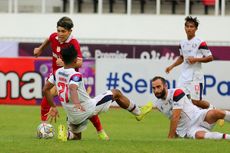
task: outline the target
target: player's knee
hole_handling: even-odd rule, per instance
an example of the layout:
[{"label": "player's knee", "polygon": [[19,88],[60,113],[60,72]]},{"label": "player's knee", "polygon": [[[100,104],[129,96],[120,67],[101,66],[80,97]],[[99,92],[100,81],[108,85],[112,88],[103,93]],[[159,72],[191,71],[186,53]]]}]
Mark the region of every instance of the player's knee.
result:
[{"label": "player's knee", "polygon": [[215,109],[215,117],[216,115],[218,119],[223,119],[224,118],[226,114],[225,111],[219,109]]},{"label": "player's knee", "polygon": [[69,131],[68,134],[68,138],[67,136],[68,140],[81,140],[82,139],[81,134],[82,133],[73,133]]},{"label": "player's knee", "polygon": [[77,133],[77,135],[75,132],[74,136],[74,140],[81,140],[82,138],[81,133]]},{"label": "player's knee", "polygon": [[200,132],[196,132],[195,137],[195,139],[204,139],[204,137],[205,133],[202,131],[198,131]]},{"label": "player's knee", "polygon": [[111,90],[113,94],[113,99],[116,100],[120,98],[123,94],[122,93],[119,89],[113,89]]}]

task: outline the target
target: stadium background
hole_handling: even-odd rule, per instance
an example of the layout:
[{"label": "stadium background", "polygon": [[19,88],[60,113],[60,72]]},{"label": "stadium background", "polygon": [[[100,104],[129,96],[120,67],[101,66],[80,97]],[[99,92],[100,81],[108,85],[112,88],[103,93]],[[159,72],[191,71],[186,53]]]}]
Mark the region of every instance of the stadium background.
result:
[{"label": "stadium background", "polygon": [[[63,16],[68,16],[73,19],[75,26],[73,30],[73,34],[80,42],[84,57],[84,66],[81,71],[85,74],[87,87],[91,92],[91,96],[114,87],[121,89],[129,97],[136,103],[140,104],[155,100],[151,94],[150,79],[155,75],[163,75],[168,79],[171,86],[176,86],[176,82],[180,68],[177,68],[172,74],[166,75],[163,69],[178,56],[178,42],[186,37],[184,30],[184,17],[189,14],[185,3],[179,2],[175,14],[166,11],[173,5],[163,0],[161,4],[162,14],[156,10],[151,12],[150,1],[146,1],[146,13],[138,13],[139,7],[134,8],[139,4],[132,0],[133,12],[129,11],[125,14],[121,6],[124,4],[118,1],[113,13],[108,13],[105,7],[105,12],[92,13],[87,5],[91,6],[93,5],[86,0],[84,4],[85,12],[76,12],[76,8],[73,4],[73,11],[69,6],[69,12],[55,12],[61,9],[62,5],[60,1],[47,1],[46,12],[42,8],[40,13],[38,9],[42,0],[37,0],[32,4],[25,0],[5,0],[8,7],[1,6],[0,18],[3,24],[0,33],[0,82],[1,86],[0,99],[0,104],[24,104],[35,105],[40,103],[41,97],[41,89],[45,79],[50,71],[49,47],[43,55],[45,57],[36,59],[32,57],[33,48],[41,43],[52,32],[56,31],[56,23],[59,18]],[[215,11],[220,8],[212,5],[208,14],[203,14],[203,3],[199,2],[194,3],[192,16],[197,16],[201,22],[196,35],[207,42],[215,57],[215,61],[204,65],[205,78],[206,82],[205,93],[205,98],[218,107],[229,109],[230,84],[229,77],[230,44],[229,37],[230,32],[229,1],[226,0],[221,6],[221,10]],[[108,6],[105,0],[104,6]],[[109,80],[115,81],[115,83],[107,81]],[[120,80],[118,84],[116,80]]]}]

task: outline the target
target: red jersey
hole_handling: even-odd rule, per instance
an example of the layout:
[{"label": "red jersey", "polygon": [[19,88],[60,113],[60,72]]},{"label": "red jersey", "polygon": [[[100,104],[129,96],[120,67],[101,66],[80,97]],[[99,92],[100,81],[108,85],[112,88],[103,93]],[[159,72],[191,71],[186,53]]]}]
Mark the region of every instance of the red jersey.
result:
[{"label": "red jersey", "polygon": [[78,58],[82,58],[82,54],[80,48],[80,46],[76,38],[74,38],[71,34],[68,38],[64,43],[60,43],[58,40],[58,37],[56,32],[50,35],[49,40],[51,44],[52,52],[52,64],[53,72],[54,72],[59,68],[61,67],[59,66],[57,66],[56,61],[59,56],[60,58],[60,54],[61,48],[64,48],[68,46],[69,45],[73,45],[75,48],[77,52],[78,56]]}]

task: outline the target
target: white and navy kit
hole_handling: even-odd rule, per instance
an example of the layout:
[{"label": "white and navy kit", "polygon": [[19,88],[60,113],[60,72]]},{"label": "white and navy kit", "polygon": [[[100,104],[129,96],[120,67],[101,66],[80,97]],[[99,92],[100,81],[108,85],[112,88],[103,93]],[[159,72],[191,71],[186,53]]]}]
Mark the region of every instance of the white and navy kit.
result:
[{"label": "white and navy kit", "polygon": [[[112,92],[108,91],[95,97],[96,98],[90,98],[89,94],[86,91],[83,79],[81,73],[76,71],[72,68],[67,69],[61,68],[59,68],[55,73],[55,74],[50,77],[48,81],[56,85],[57,91],[58,91],[59,99],[68,116],[68,122],[71,127],[70,128],[76,133],[82,132],[86,128],[87,124],[87,119],[96,114],[99,114],[100,112],[104,112],[108,110],[110,105],[112,102]],[[70,84],[76,84],[78,88],[77,90],[78,92],[78,97],[81,104],[85,111],[80,111],[76,109],[74,109],[74,105],[70,97],[70,94],[68,90]]]},{"label": "white and navy kit", "polygon": [[209,50],[207,45],[206,42],[196,37],[195,37],[190,40],[182,40],[180,43],[179,47],[180,55],[183,56],[184,60],[182,64],[181,74],[179,78],[178,85],[178,87],[183,88],[186,94],[190,94],[192,98],[198,100],[202,99],[202,94],[204,78],[202,71],[202,63],[198,62],[191,64],[188,62],[187,58],[190,57],[200,58],[205,57],[212,55],[211,51]]},{"label": "white and navy kit", "polygon": [[169,88],[167,97],[165,100],[161,99],[159,99],[155,102],[155,106],[157,107],[159,111],[163,113],[170,119],[171,119],[172,115],[172,110],[175,109],[180,109],[182,110],[176,131],[177,135],[181,137],[188,137],[195,138],[195,134],[198,130],[202,130],[201,129],[206,131],[211,129],[211,125],[207,124],[204,122],[204,118],[208,110],[204,109],[202,110],[196,106],[189,100],[185,94],[182,89],[170,89]]}]

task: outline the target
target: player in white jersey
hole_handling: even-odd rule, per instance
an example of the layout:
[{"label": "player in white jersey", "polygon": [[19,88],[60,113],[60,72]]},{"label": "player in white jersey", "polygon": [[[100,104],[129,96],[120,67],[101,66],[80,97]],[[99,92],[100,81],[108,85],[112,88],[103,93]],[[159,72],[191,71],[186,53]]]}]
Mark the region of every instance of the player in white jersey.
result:
[{"label": "player in white jersey", "polygon": [[173,64],[166,68],[166,73],[168,73],[175,67],[181,64],[182,64],[181,74],[179,78],[177,87],[183,88],[186,94],[187,95],[191,98],[193,103],[198,106],[202,108],[209,108],[210,104],[206,101],[202,100],[202,96],[204,77],[202,71],[202,63],[207,63],[212,61],[213,57],[211,52],[208,48],[206,42],[195,36],[199,23],[196,17],[194,19],[190,16],[189,16],[185,18],[185,31],[187,35],[187,39],[181,41],[179,47],[180,55],[177,59]]},{"label": "player in white jersey", "polygon": [[158,99],[155,104],[159,111],[165,114],[170,120],[170,127],[168,135],[168,138],[174,138],[179,137],[199,139],[230,139],[230,135],[222,133],[216,132],[211,132],[212,128],[215,124],[218,119],[223,119],[230,122],[230,112],[222,110],[216,109],[201,109],[194,105],[190,100],[185,94],[183,90],[178,88],[174,89],[168,89],[166,80],[163,77],[157,76],[151,80],[153,92]]},{"label": "player in white jersey", "polygon": [[[72,45],[68,46],[68,47],[61,50],[61,55],[64,62],[64,67],[60,68],[54,73],[53,77],[50,77],[44,86],[43,91],[47,99],[51,106],[51,108],[48,114],[52,122],[53,118],[55,121],[58,114],[58,112],[52,98],[50,94],[50,89],[55,85],[57,89],[60,101],[65,110],[67,114],[68,120],[68,139],[74,139],[78,140],[81,139],[81,132],[86,129],[87,125],[87,120],[92,116],[108,110],[112,102],[116,101],[121,108],[126,109],[136,116],[136,120],[142,120],[145,115],[152,110],[152,103],[148,103],[144,106],[140,108],[134,104],[117,89],[109,90],[99,95],[94,98],[90,98],[86,91],[82,75],[80,72],[75,71],[74,66],[77,61],[77,53]],[[65,133],[64,135],[62,130],[59,134],[65,137]]]}]

